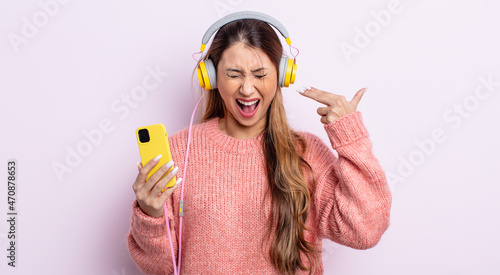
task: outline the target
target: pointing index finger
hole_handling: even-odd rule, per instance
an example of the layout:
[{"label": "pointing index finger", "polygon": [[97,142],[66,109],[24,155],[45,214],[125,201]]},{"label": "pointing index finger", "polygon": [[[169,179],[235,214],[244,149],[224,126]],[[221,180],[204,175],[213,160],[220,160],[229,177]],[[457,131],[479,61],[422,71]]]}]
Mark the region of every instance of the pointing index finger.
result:
[{"label": "pointing index finger", "polygon": [[327,105],[331,105],[331,93],[328,93],[317,89],[313,87],[306,86],[305,85],[303,89],[297,89],[297,92],[302,95],[306,97],[310,98],[320,103]]}]

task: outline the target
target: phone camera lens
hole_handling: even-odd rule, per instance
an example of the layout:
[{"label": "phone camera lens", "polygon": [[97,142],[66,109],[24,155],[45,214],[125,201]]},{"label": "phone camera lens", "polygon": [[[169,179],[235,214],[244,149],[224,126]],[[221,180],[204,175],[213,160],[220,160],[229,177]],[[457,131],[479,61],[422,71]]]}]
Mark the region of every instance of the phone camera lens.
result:
[{"label": "phone camera lens", "polygon": [[147,129],[140,129],[138,132],[140,142],[143,143],[149,142],[150,140],[150,138],[149,133]]}]

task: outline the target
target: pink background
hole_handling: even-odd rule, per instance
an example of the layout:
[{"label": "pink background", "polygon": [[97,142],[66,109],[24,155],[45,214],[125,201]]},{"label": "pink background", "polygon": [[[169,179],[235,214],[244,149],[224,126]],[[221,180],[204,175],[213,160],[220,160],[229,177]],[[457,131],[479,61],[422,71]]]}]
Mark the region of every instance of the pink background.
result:
[{"label": "pink background", "polygon": [[[195,63],[190,55],[199,50],[202,35],[213,22],[232,11],[253,10],[268,13],[285,25],[291,35],[292,45],[299,49],[297,82],[284,92],[289,121],[296,129],[309,131],[328,141],[315,110],[319,104],[294,93],[295,89],[308,85],[346,96],[349,101],[361,87],[369,87],[358,108],[370,133],[374,152],[389,176],[393,197],[391,226],[375,248],[362,252],[324,241],[325,274],[349,275],[366,274],[500,274],[498,263],[500,222],[500,173],[498,157],[500,150],[500,74],[499,3],[495,1],[372,0],[368,1],[246,1],[242,0],[178,1],[0,1],[0,119],[1,123],[0,180],[0,274],[140,274],[128,254],[125,243],[134,193],[131,187],[137,173],[136,165],[139,155],[134,132],[137,127],[157,123],[164,123],[171,134],[187,126],[198,94],[191,78]],[[18,159],[17,202],[17,268],[7,266],[8,225],[7,221],[7,159]],[[57,173],[53,165],[67,168]],[[344,53],[342,48],[352,50],[351,54]],[[152,77],[154,70],[162,72]]]}]

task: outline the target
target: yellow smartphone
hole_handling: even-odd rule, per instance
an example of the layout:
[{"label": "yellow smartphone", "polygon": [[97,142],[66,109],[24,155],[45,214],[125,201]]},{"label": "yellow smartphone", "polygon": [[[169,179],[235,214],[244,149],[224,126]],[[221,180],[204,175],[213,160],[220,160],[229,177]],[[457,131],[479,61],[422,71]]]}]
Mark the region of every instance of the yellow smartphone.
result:
[{"label": "yellow smartphone", "polygon": [[[139,127],[136,131],[136,135],[138,143],[141,160],[143,165],[146,165],[149,161],[153,159],[161,153],[162,156],[159,162],[148,174],[147,179],[160,168],[172,159],[169,145],[167,132],[165,126],[161,124],[148,125],[150,126]],[[170,187],[175,185],[176,181],[175,176],[172,180],[167,183],[166,187]],[[174,166],[172,166],[166,174],[172,170]],[[164,174],[162,178],[165,176]]]}]

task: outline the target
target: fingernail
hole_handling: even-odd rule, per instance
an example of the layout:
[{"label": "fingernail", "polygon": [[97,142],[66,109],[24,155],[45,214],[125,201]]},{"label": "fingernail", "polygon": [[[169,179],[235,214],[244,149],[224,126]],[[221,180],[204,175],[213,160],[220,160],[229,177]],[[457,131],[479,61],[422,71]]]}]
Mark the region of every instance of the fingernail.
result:
[{"label": "fingernail", "polygon": [[366,93],[367,88],[365,86],[363,93],[363,94]]},{"label": "fingernail", "polygon": [[305,90],[303,89],[297,89],[296,91],[301,94],[303,94]]},{"label": "fingernail", "polygon": [[138,168],[140,168],[140,161],[138,161],[136,165],[137,165]]},{"label": "fingernail", "polygon": [[178,180],[177,178],[176,185],[180,184],[183,180],[183,178],[179,178]]},{"label": "fingernail", "polygon": [[304,86],[304,89],[308,89],[308,90],[312,88],[309,86]]},{"label": "fingernail", "polygon": [[175,176],[179,169],[180,168],[176,166],[177,167],[173,167],[175,168],[171,171],[171,174]]},{"label": "fingernail", "polygon": [[160,153],[158,156],[154,158],[154,161],[157,161],[162,157]]},{"label": "fingernail", "polygon": [[168,169],[173,166],[174,162],[173,160],[170,161],[165,164],[165,167]]}]

